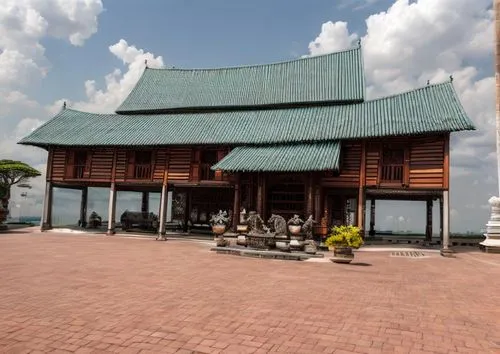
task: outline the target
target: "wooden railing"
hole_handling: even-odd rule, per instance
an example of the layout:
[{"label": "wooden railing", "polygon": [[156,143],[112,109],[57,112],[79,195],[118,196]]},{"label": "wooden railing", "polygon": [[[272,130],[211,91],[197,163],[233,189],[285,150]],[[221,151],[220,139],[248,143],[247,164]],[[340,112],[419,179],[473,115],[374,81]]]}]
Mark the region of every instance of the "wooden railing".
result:
[{"label": "wooden railing", "polygon": [[151,164],[136,164],[134,168],[134,178],[137,179],[150,179],[152,170],[151,169]]},{"label": "wooden railing", "polygon": [[402,183],[403,181],[404,166],[402,165],[382,165],[380,182],[383,183]]},{"label": "wooden railing", "polygon": [[200,180],[215,180],[215,171],[211,170],[211,164],[206,164],[208,163],[202,164],[204,163],[200,164]]}]

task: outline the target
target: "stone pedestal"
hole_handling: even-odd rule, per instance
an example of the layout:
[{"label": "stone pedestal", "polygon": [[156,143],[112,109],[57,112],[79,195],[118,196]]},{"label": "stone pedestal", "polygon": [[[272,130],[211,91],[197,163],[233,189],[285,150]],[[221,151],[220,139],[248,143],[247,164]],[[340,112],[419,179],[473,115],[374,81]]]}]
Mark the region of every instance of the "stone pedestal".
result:
[{"label": "stone pedestal", "polygon": [[486,232],[487,233],[483,235],[487,238],[482,242],[480,244],[483,250],[487,252],[500,252],[500,197],[492,197],[488,200],[491,207],[491,213],[490,218],[487,224]]}]

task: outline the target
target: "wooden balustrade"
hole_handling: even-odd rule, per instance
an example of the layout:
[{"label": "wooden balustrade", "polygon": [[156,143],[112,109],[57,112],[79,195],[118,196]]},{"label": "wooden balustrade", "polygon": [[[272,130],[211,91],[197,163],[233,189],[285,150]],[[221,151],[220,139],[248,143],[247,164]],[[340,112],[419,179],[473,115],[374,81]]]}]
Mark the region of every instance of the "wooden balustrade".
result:
[{"label": "wooden balustrade", "polygon": [[151,164],[136,164],[134,167],[134,179],[150,179],[152,170],[151,168]]},{"label": "wooden balustrade", "polygon": [[380,182],[383,183],[403,183],[404,165],[399,164],[397,165],[382,165]]}]

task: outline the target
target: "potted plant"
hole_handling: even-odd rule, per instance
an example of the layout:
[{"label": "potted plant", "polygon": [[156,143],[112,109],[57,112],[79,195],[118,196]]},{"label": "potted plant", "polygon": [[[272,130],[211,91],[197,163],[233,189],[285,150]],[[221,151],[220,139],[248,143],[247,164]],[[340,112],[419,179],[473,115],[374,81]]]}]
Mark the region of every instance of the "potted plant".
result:
[{"label": "potted plant", "polygon": [[295,236],[300,234],[301,230],[301,227],[304,222],[302,219],[300,219],[299,215],[295,214],[291,219],[289,219],[287,223],[289,232],[293,235]]},{"label": "potted plant", "polygon": [[222,235],[226,230],[226,228],[229,222],[229,218],[227,213],[226,211],[218,210],[220,211],[216,214],[212,215],[211,219],[210,220],[210,225],[211,223],[213,233],[217,236]]},{"label": "potted plant", "polygon": [[333,247],[334,254],[334,258],[330,259],[334,262],[339,263],[350,263],[354,257],[352,250],[354,248],[358,248],[362,246],[364,242],[358,227],[349,225],[349,226],[342,225],[333,227],[329,236],[326,240],[325,243],[329,248]]}]

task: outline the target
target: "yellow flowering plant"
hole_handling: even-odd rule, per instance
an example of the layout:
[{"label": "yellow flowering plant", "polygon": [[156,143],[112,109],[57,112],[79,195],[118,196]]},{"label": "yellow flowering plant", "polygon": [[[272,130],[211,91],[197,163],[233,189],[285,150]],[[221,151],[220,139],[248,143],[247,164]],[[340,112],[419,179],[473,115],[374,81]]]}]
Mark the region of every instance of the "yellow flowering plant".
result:
[{"label": "yellow flowering plant", "polygon": [[343,225],[339,226],[332,227],[329,236],[325,242],[326,246],[331,247],[345,247],[358,248],[362,246],[364,242],[361,236],[359,227],[349,225],[347,226]]}]

